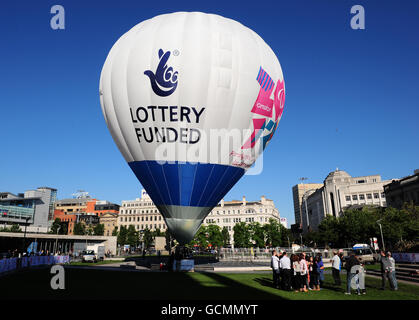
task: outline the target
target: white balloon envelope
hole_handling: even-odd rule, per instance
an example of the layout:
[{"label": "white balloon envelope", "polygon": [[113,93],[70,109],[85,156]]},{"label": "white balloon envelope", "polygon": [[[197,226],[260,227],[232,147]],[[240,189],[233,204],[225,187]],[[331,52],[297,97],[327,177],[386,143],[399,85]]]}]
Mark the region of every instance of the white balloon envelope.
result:
[{"label": "white balloon envelope", "polygon": [[285,97],[284,81],[280,63],[271,49],[255,32],[235,21],[216,15],[197,12],[178,12],[158,16],[140,23],[123,35],[114,45],[109,53],[102,70],[100,81],[100,98],[102,109],[108,128],[121,153],[164,217],[170,232],[182,245],[190,241],[207,215],[252,165],[271,139],[282,115]]}]

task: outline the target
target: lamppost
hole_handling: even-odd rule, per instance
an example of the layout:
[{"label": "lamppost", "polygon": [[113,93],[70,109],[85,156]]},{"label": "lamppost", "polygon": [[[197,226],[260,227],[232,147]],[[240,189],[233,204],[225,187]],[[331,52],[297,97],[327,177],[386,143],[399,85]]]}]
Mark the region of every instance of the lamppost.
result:
[{"label": "lamppost", "polygon": [[382,241],[383,249],[385,252],[385,245],[383,235],[381,223],[380,223],[382,219],[378,219],[380,220],[376,221],[380,228],[381,237]]},{"label": "lamppost", "polygon": [[305,203],[305,209],[307,224],[307,231],[309,231],[309,219],[307,205],[307,201],[308,193],[311,191],[309,190],[305,192],[304,193],[302,198]]},{"label": "lamppost", "polygon": [[30,220],[30,217],[26,217],[28,218],[25,218],[25,226],[24,237],[23,241],[22,256],[25,250],[26,238],[26,233],[28,221]]},{"label": "lamppost", "polygon": [[57,229],[57,236],[55,246],[54,255],[57,251],[58,241],[58,233],[61,227],[60,225]]},{"label": "lamppost", "polygon": [[289,236],[287,236],[289,248],[291,248],[290,243]]},{"label": "lamppost", "polygon": [[[309,179],[306,177],[302,177],[298,179],[301,181],[302,181],[303,187],[303,192],[302,201],[304,201],[304,195],[306,190],[305,189],[304,181]],[[300,209],[300,227],[302,230],[302,216],[303,204]]]}]

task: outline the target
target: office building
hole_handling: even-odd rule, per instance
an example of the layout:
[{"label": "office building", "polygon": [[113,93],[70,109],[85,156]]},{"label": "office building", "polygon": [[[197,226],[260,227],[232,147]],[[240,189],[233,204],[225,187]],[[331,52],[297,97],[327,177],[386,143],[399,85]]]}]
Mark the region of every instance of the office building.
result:
[{"label": "office building", "polygon": [[412,203],[415,205],[419,205],[419,169],[415,170],[413,175],[409,175],[409,176],[398,179],[393,180],[389,183],[384,186],[384,190],[386,198],[387,204],[389,206],[400,209],[406,203]]},{"label": "office building", "polygon": [[293,196],[294,209],[295,223],[297,228],[302,228],[302,212],[305,211],[305,207],[303,205],[303,196],[305,196],[319,188],[323,187],[323,184],[315,183],[312,183],[308,184],[298,184],[294,186],[293,186],[292,190]]},{"label": "office building", "polygon": [[388,183],[388,180],[382,181],[380,175],[372,175],[368,176],[352,177],[345,171],[336,169],[327,176],[322,187],[315,190],[311,190],[304,203],[304,209],[307,203],[307,210],[302,210],[302,222],[303,232],[310,230],[317,230],[318,226],[327,215],[331,215],[335,217],[340,217],[343,213],[345,209],[352,208],[358,208],[367,205],[386,207],[387,205],[384,190],[384,185]]},{"label": "office building", "polygon": [[50,224],[49,221],[53,213],[54,204],[56,200],[57,190],[49,187],[41,187],[34,190],[29,190],[17,195],[9,192],[4,192],[0,193],[0,225],[7,227],[13,224],[17,224],[21,226],[26,226],[26,230],[29,232],[47,232]]}]

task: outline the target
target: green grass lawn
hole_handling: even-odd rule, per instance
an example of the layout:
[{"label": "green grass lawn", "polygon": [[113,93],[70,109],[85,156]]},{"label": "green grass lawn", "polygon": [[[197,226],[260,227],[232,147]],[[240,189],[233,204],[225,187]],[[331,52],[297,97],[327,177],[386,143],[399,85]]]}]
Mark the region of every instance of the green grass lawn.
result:
[{"label": "green grass lawn", "polygon": [[346,281],[346,275],[342,277],[343,285],[339,288],[332,287],[332,280],[330,275],[326,275],[325,288],[321,291],[312,291],[305,293],[287,292],[272,288],[271,273],[183,273],[151,272],[130,272],[105,270],[66,268],[65,277],[66,290],[51,290],[50,285],[51,276],[49,269],[45,268],[20,272],[0,277],[0,299],[11,298],[21,298],[40,299],[44,298],[73,299],[132,299],[155,300],[205,300],[209,299],[226,300],[242,299],[247,300],[355,300],[419,300],[419,286],[399,283],[399,292],[378,290],[381,280],[368,277],[366,279],[367,294],[359,296],[353,294],[349,296],[344,295],[344,288]]}]

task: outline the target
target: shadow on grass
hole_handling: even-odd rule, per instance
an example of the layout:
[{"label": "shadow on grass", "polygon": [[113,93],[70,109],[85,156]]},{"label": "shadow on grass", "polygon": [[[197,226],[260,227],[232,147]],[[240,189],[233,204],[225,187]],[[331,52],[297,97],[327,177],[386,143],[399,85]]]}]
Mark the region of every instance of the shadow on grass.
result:
[{"label": "shadow on grass", "polygon": [[215,299],[224,300],[247,299],[251,300],[258,299],[265,300],[280,299],[276,295],[245,284],[241,281],[235,281],[225,276],[213,273],[149,272],[121,271],[104,270],[80,268],[65,268],[65,290],[53,290],[50,285],[51,279],[54,275],[50,273],[50,268],[41,268],[16,273],[0,277],[0,300],[9,299],[63,299],[67,300],[78,299],[125,299],[148,300],[202,300]]},{"label": "shadow on grass", "polygon": [[[231,300],[238,299],[264,300],[270,300],[274,299],[276,300],[283,299],[287,299],[282,297],[254,287],[246,285],[241,282],[236,281],[232,279],[217,273],[209,272],[207,273],[202,273],[214,281],[223,285],[231,292],[231,294],[227,292],[226,298]],[[265,278],[263,278],[266,285],[273,288],[272,281],[269,281]]]}]

